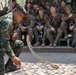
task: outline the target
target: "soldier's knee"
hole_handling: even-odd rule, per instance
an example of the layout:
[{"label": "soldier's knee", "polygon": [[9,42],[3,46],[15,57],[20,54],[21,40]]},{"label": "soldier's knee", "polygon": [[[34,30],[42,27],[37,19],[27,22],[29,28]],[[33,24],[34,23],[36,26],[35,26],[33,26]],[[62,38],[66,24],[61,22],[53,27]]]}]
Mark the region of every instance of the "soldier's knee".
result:
[{"label": "soldier's knee", "polygon": [[62,25],[66,25],[66,22],[64,21],[61,22]]},{"label": "soldier's knee", "polygon": [[21,33],[21,29],[19,28],[17,28],[17,33]]},{"label": "soldier's knee", "polygon": [[62,29],[60,27],[57,31],[58,33],[62,33]]},{"label": "soldier's knee", "polygon": [[47,31],[47,27],[43,27],[45,28],[43,29]]},{"label": "soldier's knee", "polygon": [[14,44],[15,44],[16,47],[23,47],[24,45],[24,43],[20,40],[16,40]]},{"label": "soldier's knee", "polygon": [[60,24],[61,28],[67,27],[66,21],[65,23],[64,21],[60,23],[62,24],[61,25]]}]

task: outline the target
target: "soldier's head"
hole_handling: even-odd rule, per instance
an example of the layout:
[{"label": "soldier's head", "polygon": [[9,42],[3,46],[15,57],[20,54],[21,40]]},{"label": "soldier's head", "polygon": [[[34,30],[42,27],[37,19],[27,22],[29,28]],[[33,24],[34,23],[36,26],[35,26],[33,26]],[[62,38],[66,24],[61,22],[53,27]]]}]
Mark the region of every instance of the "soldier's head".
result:
[{"label": "soldier's head", "polygon": [[51,14],[54,14],[58,11],[56,11],[56,7],[55,6],[51,6],[50,10]]},{"label": "soldier's head", "polygon": [[30,9],[31,7],[32,9],[32,4],[31,3],[27,3],[26,6],[26,8]]},{"label": "soldier's head", "polygon": [[55,0],[55,2],[59,2],[59,0]]},{"label": "soldier's head", "polygon": [[41,6],[38,11],[39,15],[43,15],[44,14],[44,10]]},{"label": "soldier's head", "polygon": [[48,9],[49,10],[51,6],[52,5],[48,2],[46,2],[45,5],[46,9]]},{"label": "soldier's head", "polygon": [[12,0],[11,4],[12,10],[17,4],[16,0]]},{"label": "soldier's head", "polygon": [[67,14],[70,14],[72,12],[72,8],[71,5],[66,5],[65,10]]},{"label": "soldier's head", "polygon": [[46,4],[45,3],[45,1],[43,0],[41,0],[42,5]]},{"label": "soldier's head", "polygon": [[64,7],[66,6],[66,2],[64,1],[61,2],[61,7],[65,8]]}]

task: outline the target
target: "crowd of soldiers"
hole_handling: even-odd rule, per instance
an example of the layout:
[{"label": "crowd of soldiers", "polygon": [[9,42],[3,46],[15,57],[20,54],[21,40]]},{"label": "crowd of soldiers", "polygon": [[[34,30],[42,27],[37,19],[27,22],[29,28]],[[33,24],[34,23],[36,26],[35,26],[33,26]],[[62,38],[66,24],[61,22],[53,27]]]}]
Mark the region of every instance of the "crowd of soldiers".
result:
[{"label": "crowd of soldiers", "polygon": [[[68,38],[68,33],[74,33],[71,35],[74,35],[73,38],[73,45],[75,46],[75,31],[76,33],[75,28],[76,19],[75,15],[76,13],[75,6],[71,6],[69,2],[68,4],[67,2],[63,0],[60,3],[60,0],[56,0],[52,3],[47,2],[49,1],[42,0],[38,3],[32,2],[35,0],[28,0],[26,1],[25,10],[27,10],[30,15],[29,14],[28,19],[24,18],[26,19],[23,19],[23,23],[21,27],[21,30],[19,26],[17,30],[18,35],[18,39],[21,39],[21,34],[23,33],[25,35],[24,31],[27,29],[28,29],[28,34],[30,37],[32,43],[32,38],[34,34],[34,40],[35,38],[34,43],[36,43],[32,46],[44,46],[46,45],[45,40],[46,42],[46,37],[48,39],[50,43],[49,46],[53,46],[56,47],[59,39],[63,36],[63,38],[67,38],[66,39]],[[25,27],[27,28],[22,28]]]},{"label": "crowd of soldiers", "polygon": [[[25,36],[27,32],[28,34],[31,42],[34,42],[33,46],[44,46],[46,45],[45,41],[46,41],[47,38],[49,43],[50,48],[52,46],[56,47],[59,39],[63,36],[63,38],[67,39],[68,37],[68,33],[72,33],[73,36],[74,34],[73,39],[73,44],[75,47],[75,15],[76,13],[75,6],[71,6],[71,4],[66,2],[65,0],[56,0],[52,3],[47,2],[49,1],[42,0],[36,3],[36,2],[33,1],[35,0],[26,0],[25,10],[29,13],[24,19],[23,17],[23,20],[19,23],[16,22],[16,24],[20,24],[15,26],[17,26],[16,28],[18,36],[18,39],[21,40],[22,40],[22,35],[24,35]],[[15,7],[19,4],[14,3],[14,7]],[[7,11],[7,8],[4,8],[4,10]],[[33,37],[34,35],[34,39],[33,41]],[[74,4],[76,3],[75,1]]]},{"label": "crowd of soldiers", "polygon": [[[76,12],[75,7],[73,7],[69,4],[71,3],[67,3],[64,1],[55,0],[55,2],[51,3],[50,3],[46,1],[42,0],[38,3],[36,3],[32,0],[27,0],[26,3],[25,7],[23,8],[18,4],[17,4],[16,0],[12,0],[11,7],[12,7],[13,21],[8,29],[9,31],[10,32],[6,31],[7,29],[7,19],[5,19],[1,21],[0,22],[0,75],[4,75],[4,61],[3,57],[4,55],[4,51],[9,57],[9,58],[5,66],[5,71],[7,72],[15,70],[17,70],[16,64],[17,65],[18,67],[21,63],[19,58],[18,57],[20,54],[23,47],[22,36],[23,34],[25,37],[25,41],[26,39],[26,35],[28,35],[30,39],[30,40],[32,44],[32,40],[34,37],[34,41],[35,41],[33,46],[44,46],[46,45],[45,40],[46,42],[46,38],[47,38],[49,42],[49,46],[51,47],[52,46],[56,47],[59,39],[63,36],[63,38],[67,39],[69,33],[72,34],[73,41],[72,42],[73,46],[75,46],[76,48],[76,14],[75,16]],[[4,7],[3,10],[0,11],[0,17],[1,17],[7,14],[8,12],[8,7]],[[22,12],[23,14],[19,13]],[[19,11],[19,12],[16,11],[20,10]],[[13,64],[14,62],[15,64]]]}]

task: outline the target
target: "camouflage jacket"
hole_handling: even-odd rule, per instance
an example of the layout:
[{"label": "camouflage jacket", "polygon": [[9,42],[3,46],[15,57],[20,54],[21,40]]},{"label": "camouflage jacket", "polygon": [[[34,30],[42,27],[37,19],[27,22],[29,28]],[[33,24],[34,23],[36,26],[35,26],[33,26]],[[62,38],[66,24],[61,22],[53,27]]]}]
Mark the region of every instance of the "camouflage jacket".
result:
[{"label": "camouflage jacket", "polygon": [[54,17],[51,15],[50,14],[50,19],[49,20],[51,25],[55,28],[56,28],[60,27],[61,19],[61,18],[60,14],[56,13],[58,14]]},{"label": "camouflage jacket", "polygon": [[[10,26],[12,23],[13,22],[12,17],[12,12],[10,13],[5,15],[1,17],[0,18],[0,51],[5,51],[7,55],[11,58],[11,57],[15,56],[15,55],[10,45],[9,38],[10,40]],[[1,54],[0,53],[0,55],[1,55]]]},{"label": "camouflage jacket", "polygon": [[30,14],[28,14],[26,19],[25,17],[22,22],[24,24],[20,24],[19,27],[20,28],[22,26],[27,27],[29,30],[29,28],[33,28],[35,24],[35,17]]},{"label": "camouflage jacket", "polygon": [[70,17],[69,18],[67,14],[66,13],[63,17],[63,21],[65,21],[68,25],[68,27],[72,26],[72,25],[76,27],[76,14],[74,14]]},{"label": "camouflage jacket", "polygon": [[39,15],[37,15],[36,18],[36,25],[39,25],[40,24],[44,26],[44,27],[51,28],[51,26],[47,16],[45,15],[44,14],[42,18],[41,19]]}]

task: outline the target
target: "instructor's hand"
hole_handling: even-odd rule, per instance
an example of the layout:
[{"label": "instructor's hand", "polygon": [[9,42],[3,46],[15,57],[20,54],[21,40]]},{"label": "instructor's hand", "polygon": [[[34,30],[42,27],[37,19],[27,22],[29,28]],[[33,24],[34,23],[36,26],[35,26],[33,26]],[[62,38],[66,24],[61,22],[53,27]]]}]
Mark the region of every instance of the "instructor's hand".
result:
[{"label": "instructor's hand", "polygon": [[15,41],[17,38],[17,33],[14,33],[12,37],[12,41]]},{"label": "instructor's hand", "polygon": [[20,66],[21,64],[21,62],[19,58],[15,56],[16,57],[11,58],[12,62],[17,66]]}]

